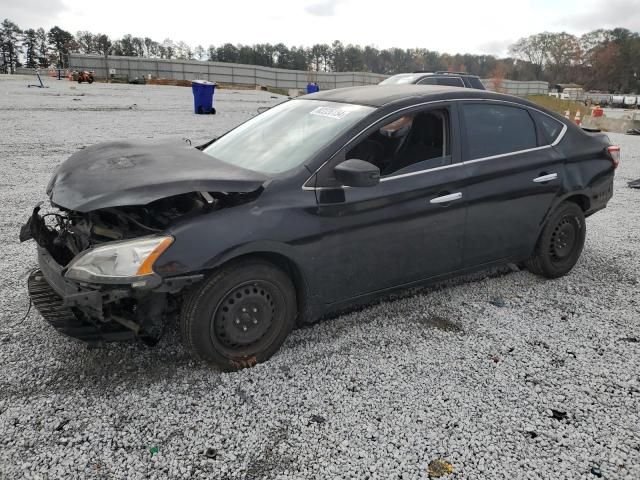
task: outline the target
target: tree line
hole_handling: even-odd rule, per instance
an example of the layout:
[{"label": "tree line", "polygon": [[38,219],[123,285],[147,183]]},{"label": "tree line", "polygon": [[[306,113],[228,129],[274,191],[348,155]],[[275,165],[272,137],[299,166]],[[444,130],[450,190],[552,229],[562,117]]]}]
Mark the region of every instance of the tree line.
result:
[{"label": "tree line", "polygon": [[610,93],[640,91],[640,35],[626,29],[596,30],[578,37],[565,32],[557,33],[545,32],[520,39],[509,48],[509,57],[500,58],[490,55],[457,54],[452,55],[421,48],[402,49],[398,48],[380,49],[373,46],[346,45],[337,40],[330,44],[316,44],[309,47],[264,43],[248,45],[226,43],[219,46],[210,45],[206,48],[199,44],[194,48],[182,41],[176,42],[168,38],[161,42],[128,34],[118,39],[111,39],[107,34],[78,31],[75,35],[57,26],[46,31],[42,28],[23,30],[6,18],[0,25],[0,64],[8,73],[13,73],[16,67],[23,66],[31,68],[48,66],[73,67],[66,64],[68,53],[76,53],[170,59],[189,59],[248,64],[289,69],[334,72],[363,71],[390,75],[403,72],[422,71],[463,71],[486,78],[521,80],[545,80],[551,83],[577,83]]}]

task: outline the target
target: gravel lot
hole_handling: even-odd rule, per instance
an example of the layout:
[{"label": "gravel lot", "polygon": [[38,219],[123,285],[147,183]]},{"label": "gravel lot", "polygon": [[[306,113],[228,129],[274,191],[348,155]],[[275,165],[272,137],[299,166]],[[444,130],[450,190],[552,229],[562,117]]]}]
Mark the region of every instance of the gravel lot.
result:
[{"label": "gravel lot", "polygon": [[610,135],[624,150],[610,207],[589,219],[586,249],[571,276],[549,282],[524,271],[492,272],[407,295],[294,332],[278,354],[267,363],[234,374],[221,373],[193,362],[181,345],[174,327],[153,350],[139,345],[113,345],[95,350],[55,333],[35,311],[20,323],[27,310],[26,273],[36,264],[33,244],[18,244],[18,229],[43,194],[52,169],[80,147],[113,138],[183,136],[199,141],[220,133],[253,114],[257,107],[281,101],[266,92],[221,91],[216,93],[218,116],[197,116],[191,113],[191,92],[188,88],[94,84],[86,85],[50,80],[48,89],[26,89],[27,78],[0,79],[0,241],[2,246],[0,284],[0,478],[321,478],[427,478],[429,462],[442,458],[454,467],[448,478],[640,479],[640,191],[627,188],[626,182],[640,177],[640,137]]}]

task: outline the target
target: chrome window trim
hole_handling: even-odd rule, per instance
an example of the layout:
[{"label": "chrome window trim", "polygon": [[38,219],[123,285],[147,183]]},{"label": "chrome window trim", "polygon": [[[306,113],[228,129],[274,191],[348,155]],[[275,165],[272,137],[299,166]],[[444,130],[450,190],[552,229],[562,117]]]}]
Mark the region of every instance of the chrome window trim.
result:
[{"label": "chrome window trim", "polygon": [[467,101],[473,102],[480,101],[487,101],[497,103],[503,103],[513,105],[522,108],[534,110],[549,117],[564,126],[554,142],[550,144],[522,150],[509,152],[501,154],[469,160],[452,164],[394,176],[384,177],[380,179],[381,183],[386,181],[413,176],[421,174],[470,164],[500,158],[507,156],[521,154],[553,147],[559,144],[568,130],[567,125],[545,112],[536,108],[505,100],[500,100],[484,98],[459,98],[457,99],[451,99],[435,100],[412,105],[398,109],[382,117],[364,128],[350,139],[332,155],[306,179],[301,188],[308,191],[344,189],[351,188],[347,186],[325,187],[315,187],[307,186],[308,182],[327,164],[342,150],[355,140],[367,130],[377,123],[400,112],[418,107],[440,103]]},{"label": "chrome window trim", "polygon": [[[555,141],[550,144],[550,146],[554,146],[558,145],[564,136],[567,130],[567,125],[561,122],[557,123],[561,123],[563,128],[558,136]],[[557,122],[557,120],[547,114],[547,116],[549,116],[553,120]],[[544,112],[539,112],[544,114],[546,113]]]},{"label": "chrome window trim", "polygon": [[546,145],[542,146],[536,147],[506,153],[493,155],[465,161],[460,163],[469,164],[491,160],[498,158],[501,158],[506,156],[517,155],[522,153],[526,153],[539,150],[546,149],[551,147],[551,145]]},{"label": "chrome window trim", "polygon": [[402,174],[391,176],[381,178],[380,181],[381,183],[386,181],[409,177],[429,172],[442,170],[459,166],[464,165],[464,161],[459,163],[451,164],[413,172],[410,172]]}]

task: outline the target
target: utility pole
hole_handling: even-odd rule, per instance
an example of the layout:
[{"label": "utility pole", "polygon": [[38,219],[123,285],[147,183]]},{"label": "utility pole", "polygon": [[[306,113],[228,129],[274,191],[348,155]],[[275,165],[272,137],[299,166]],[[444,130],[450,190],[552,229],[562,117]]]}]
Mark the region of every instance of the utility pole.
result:
[{"label": "utility pole", "polygon": [[105,69],[105,74],[107,83],[110,83],[109,65],[108,62],[108,52],[105,51],[104,57]]}]

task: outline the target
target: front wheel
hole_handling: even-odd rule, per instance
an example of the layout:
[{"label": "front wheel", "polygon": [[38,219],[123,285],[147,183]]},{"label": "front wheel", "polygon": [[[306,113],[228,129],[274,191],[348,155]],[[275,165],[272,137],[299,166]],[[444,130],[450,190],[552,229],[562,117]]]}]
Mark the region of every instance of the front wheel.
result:
[{"label": "front wheel", "polygon": [[253,366],[270,358],[280,347],[294,326],[296,315],[296,297],[294,287],[288,275],[270,263],[256,259],[234,263],[217,271],[187,297],[183,305],[180,323],[182,338],[185,345],[196,358],[229,371]]},{"label": "front wheel", "polygon": [[527,268],[533,273],[549,278],[555,278],[566,275],[577,262],[582,252],[585,240],[586,228],[584,214],[579,206],[571,202],[567,202],[562,204],[552,213],[544,227],[533,255],[526,263]]}]

